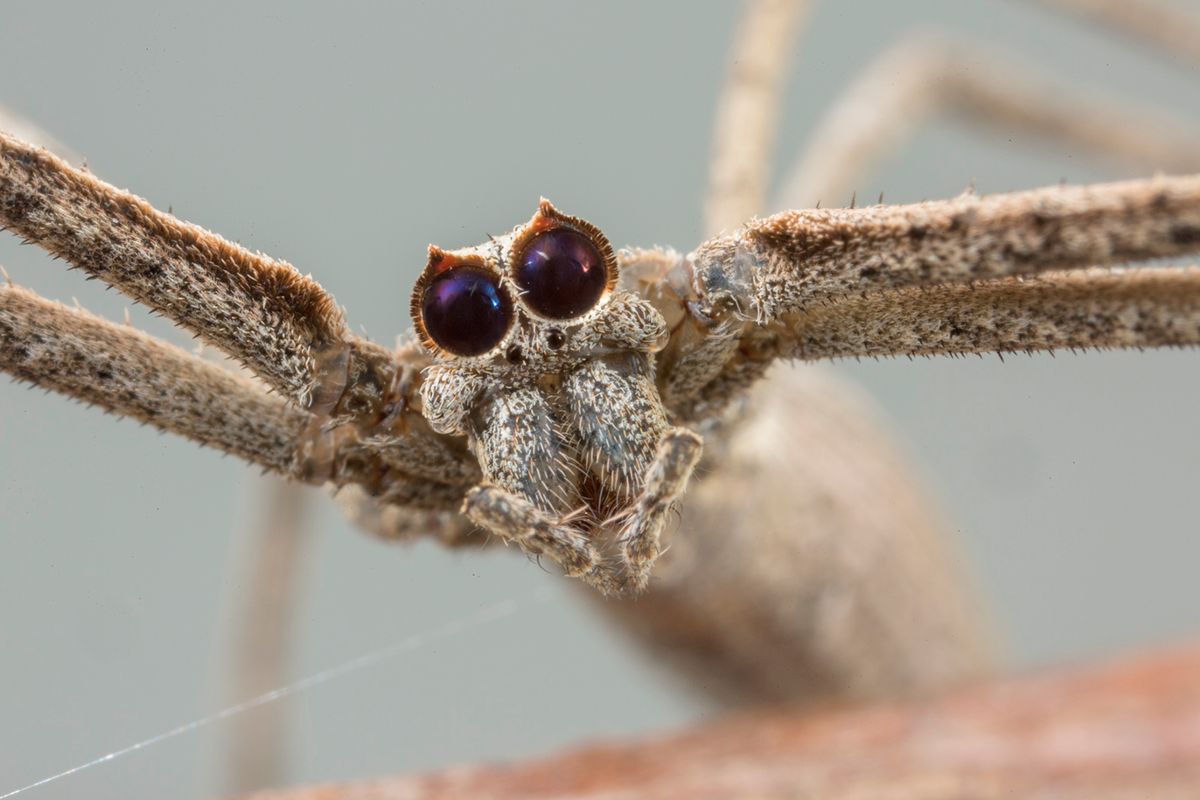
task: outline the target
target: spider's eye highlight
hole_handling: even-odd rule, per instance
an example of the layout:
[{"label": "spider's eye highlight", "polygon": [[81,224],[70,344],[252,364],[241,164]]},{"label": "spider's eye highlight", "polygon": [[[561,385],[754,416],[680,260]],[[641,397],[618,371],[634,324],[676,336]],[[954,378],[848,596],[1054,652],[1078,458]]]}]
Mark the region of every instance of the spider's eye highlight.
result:
[{"label": "spider's eye highlight", "polygon": [[587,236],[568,228],[558,228],[541,233],[524,248],[516,269],[516,282],[524,293],[523,298],[533,310],[548,318],[561,319],[576,317],[590,310],[602,296],[608,281],[605,262],[599,250]]},{"label": "spider's eye highlight", "polygon": [[427,334],[438,346],[455,355],[474,356],[482,354],[493,348],[504,338],[512,318],[511,302],[500,286],[498,278],[485,270],[468,267],[457,267],[433,278],[425,288],[421,308],[422,321]]}]

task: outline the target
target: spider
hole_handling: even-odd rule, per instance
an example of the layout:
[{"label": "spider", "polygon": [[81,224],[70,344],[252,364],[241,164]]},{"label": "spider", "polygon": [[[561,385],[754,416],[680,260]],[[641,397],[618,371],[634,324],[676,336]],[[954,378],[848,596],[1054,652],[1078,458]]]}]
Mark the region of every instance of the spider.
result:
[{"label": "spider", "polygon": [[[1186,254],[1200,250],[1200,177],[1166,178],[904,206],[783,212],[707,241],[686,257],[663,251],[630,253],[624,266],[637,283],[618,289],[618,262],[598,228],[542,202],[530,223],[486,245],[453,253],[430,247],[429,263],[413,295],[414,319],[422,340],[393,352],[349,332],[332,298],[289,265],[261,257],[175,218],[6,134],[0,140],[0,221],[11,230],[187,327],[238,359],[291,404],[194,357],[10,285],[2,293],[3,366],[11,374],[217,447],[267,468],[311,482],[356,487],[372,509],[391,511],[382,534],[396,535],[454,512],[609,592],[641,588],[659,549],[659,532],[699,457],[700,437],[676,425],[719,425],[731,402],[778,358],[1049,349],[1053,347],[1184,345],[1196,337],[1189,270],[1115,273],[1061,271]],[[598,556],[597,541],[615,529],[619,558]],[[456,515],[445,537],[471,535]]]},{"label": "spider", "polygon": [[[472,248],[429,251],[429,264],[413,292],[416,339],[392,350],[350,333],[338,307],[318,285],[285,264],[227,243],[10,136],[0,140],[0,223],[182,325],[237,359],[272,390],[160,342],[13,286],[0,290],[0,362],[10,374],[221,449],[273,471],[315,484],[333,484],[353,518],[385,538],[431,533],[451,545],[476,542],[483,531],[561,564],[565,572],[610,593],[638,592],[648,585],[669,511],[701,458],[720,459],[746,411],[744,394],[776,360],[1196,344],[1196,273],[1188,269],[1108,270],[1112,264],[1194,254],[1200,247],[1200,180],[1167,178],[897,206],[796,210],[759,218],[767,109],[792,23],[772,27],[783,7],[765,2],[747,24],[746,38],[765,43],[732,83],[727,106],[749,103],[753,113],[727,114],[718,138],[709,239],[685,255],[660,248],[614,252],[600,228],[542,202],[530,223]],[[822,151],[828,163],[800,169],[797,186],[837,185],[844,161],[871,137],[850,137]],[[1034,123],[1048,128],[1077,113],[1040,106]],[[1097,146],[1119,148],[1125,128],[1099,125]],[[1188,149],[1150,134],[1137,140],[1159,153]]]}]

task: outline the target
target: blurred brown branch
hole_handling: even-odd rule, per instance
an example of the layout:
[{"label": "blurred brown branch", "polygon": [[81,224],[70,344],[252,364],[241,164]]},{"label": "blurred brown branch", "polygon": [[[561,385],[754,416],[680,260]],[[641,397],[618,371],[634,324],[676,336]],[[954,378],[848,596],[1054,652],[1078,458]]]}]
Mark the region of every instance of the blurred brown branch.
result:
[{"label": "blurred brown branch", "polygon": [[442,800],[446,798],[723,798],[917,798],[924,800],[959,798],[1167,798],[1200,796],[1200,648],[1199,644],[1107,666],[1064,670],[1020,677],[952,693],[932,701],[809,714],[775,711],[739,715],[662,738],[584,748],[524,764],[459,768],[437,774],[262,793],[255,800]]}]

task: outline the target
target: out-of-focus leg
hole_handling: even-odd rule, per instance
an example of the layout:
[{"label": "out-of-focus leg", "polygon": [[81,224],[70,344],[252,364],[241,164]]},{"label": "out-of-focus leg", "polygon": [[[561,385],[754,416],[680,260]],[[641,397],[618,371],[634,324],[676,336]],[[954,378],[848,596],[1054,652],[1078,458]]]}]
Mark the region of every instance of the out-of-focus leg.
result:
[{"label": "out-of-focus leg", "polygon": [[[235,605],[228,678],[230,703],[238,703],[286,685],[297,616],[294,607],[300,596],[299,585],[313,532],[307,522],[312,510],[311,488],[265,475],[253,483],[257,505],[249,551],[249,563],[238,566],[233,601]],[[288,738],[288,703],[279,702],[262,705],[234,718],[227,743],[227,790],[232,795],[283,784],[286,777],[286,749]]]},{"label": "out-of-focus leg", "polygon": [[717,107],[704,224],[706,235],[713,235],[741,224],[762,209],[770,176],[771,153],[776,135],[778,108],[797,33],[808,10],[808,0],[748,0],[736,33],[725,84]]},{"label": "out-of-focus leg", "polygon": [[947,110],[1001,132],[1025,131],[1072,143],[1101,158],[1116,158],[1143,171],[1192,172],[1200,170],[1200,133],[1161,111],[1126,100],[1096,95],[1026,67],[1017,56],[996,52],[984,44],[963,42],[947,34],[927,32],[910,36],[876,58],[818,122],[795,166],[789,171],[775,208],[804,208],[820,203],[832,207],[849,202],[854,184],[933,115]]},{"label": "out-of-focus leg", "polygon": [[1200,63],[1200,15],[1188,12],[1164,0],[1034,0],[1042,5],[1084,16],[1107,28],[1117,31],[1188,64]]}]

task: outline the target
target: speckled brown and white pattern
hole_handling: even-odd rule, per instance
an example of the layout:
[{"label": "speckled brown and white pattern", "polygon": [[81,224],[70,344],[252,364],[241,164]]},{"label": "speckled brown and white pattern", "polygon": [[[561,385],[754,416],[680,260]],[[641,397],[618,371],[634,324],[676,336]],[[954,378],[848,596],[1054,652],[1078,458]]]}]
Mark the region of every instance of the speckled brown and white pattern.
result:
[{"label": "speckled brown and white pattern", "polygon": [[[1180,272],[1178,292],[1155,280],[1116,280],[1093,273],[1018,283],[1008,276],[1200,251],[1200,177],[1166,178],[892,207],[784,212],[711,240],[686,258],[670,251],[626,251],[621,257],[631,270],[622,283],[613,250],[597,229],[542,202],[530,223],[484,245],[455,252],[497,275],[513,297],[518,316],[499,345],[480,357],[458,358],[408,345],[395,352],[350,334],[332,298],[288,265],[248,251],[171,217],[34,147],[0,135],[0,222],[216,343],[309,413],[286,406],[297,425],[285,466],[240,441],[238,428],[206,432],[215,411],[154,418],[150,400],[164,387],[145,363],[129,373],[133,400],[58,375],[50,358],[31,368],[11,347],[6,371],[224,448],[310,482],[357,487],[369,507],[404,506],[421,518],[456,509],[473,485],[495,490],[475,495],[478,519],[514,514],[494,531],[532,550],[568,559],[567,568],[607,591],[642,587],[666,510],[682,489],[695,454],[668,425],[710,426],[777,358],[852,355],[1190,343],[1194,337],[1183,300],[1196,276]],[[554,321],[526,309],[510,275],[514,248],[548,224],[569,225],[593,237],[613,273],[599,302],[579,318]],[[413,520],[369,511],[373,526],[400,536]],[[209,398],[218,405],[228,376],[213,368]],[[526,503],[539,514],[537,535],[519,529]],[[648,482],[684,465],[681,475],[650,488]],[[434,248],[430,266],[449,253]]]},{"label": "speckled brown and white pattern", "polygon": [[1149,268],[1133,270],[1096,270],[1046,274],[1022,279],[1000,279],[971,285],[881,291],[814,308],[793,317],[790,350],[783,355],[807,360],[859,356],[942,355],[988,352],[1032,352],[1037,350],[1185,346],[1200,346],[1200,268]]},{"label": "speckled brown and white pattern", "polygon": [[549,399],[536,388],[527,386],[496,393],[474,411],[477,420],[472,429],[473,446],[479,460],[484,482],[525,498],[547,513],[562,516],[577,508],[582,502],[578,493],[581,471],[570,448],[569,433],[564,430],[551,408]]},{"label": "speckled brown and white pattern", "polygon": [[752,222],[735,234],[710,240],[693,253],[694,275],[703,310],[712,318],[730,311],[763,326],[786,312],[865,290],[968,282],[991,278],[1190,254],[1200,250],[1200,175],[1083,186],[1063,186],[985,197],[970,194],[946,201],[855,209],[811,209],[785,212]]},{"label": "speckled brown and white pattern", "polygon": [[0,224],[178,322],[241,361],[285,396],[306,402],[315,384],[316,350],[341,341],[347,329],[340,309],[322,288],[288,264],[249,251],[203,229],[156,210],[140,198],[110,186],[86,172],[71,167],[48,152],[0,133]]},{"label": "speckled brown and white pattern", "polygon": [[20,287],[0,285],[0,368],[17,378],[188,438],[203,445],[215,447],[276,472],[291,474],[295,466],[297,442],[308,423],[308,415],[291,407],[249,379],[151,337],[131,327],[109,322],[85,311],[54,303]]},{"label": "speckled brown and white pattern", "polygon": [[[686,317],[673,327],[659,378],[671,411],[686,420],[713,413],[761,375],[774,357],[791,352],[790,333],[781,318],[850,296],[878,290],[968,283],[1000,277],[1200,253],[1200,176],[1183,176],[1076,187],[1061,186],[989,197],[966,195],[953,200],[857,209],[810,209],[785,212],[749,223],[738,232],[709,239],[662,278],[671,286],[690,285],[690,290],[668,301],[687,310]],[[730,341],[726,322],[740,325],[736,348]],[[689,378],[698,374],[714,376],[702,384]],[[686,376],[673,374],[677,363]]]}]

